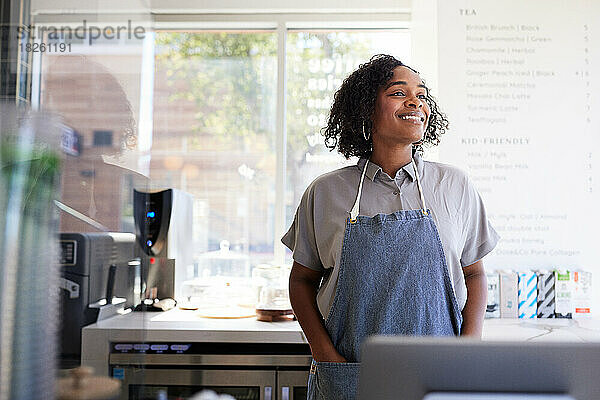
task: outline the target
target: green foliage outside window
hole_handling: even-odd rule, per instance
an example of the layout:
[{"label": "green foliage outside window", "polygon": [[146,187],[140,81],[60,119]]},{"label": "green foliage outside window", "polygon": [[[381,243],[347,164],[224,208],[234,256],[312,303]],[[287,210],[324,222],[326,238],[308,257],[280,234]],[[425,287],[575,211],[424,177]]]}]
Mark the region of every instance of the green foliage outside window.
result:
[{"label": "green foliage outside window", "polygon": [[[263,142],[268,146],[270,151],[274,151],[275,109],[277,77],[277,36],[273,33],[242,33],[220,32],[197,33],[189,32],[161,32],[156,37],[158,67],[165,69],[170,85],[185,82],[185,89],[179,90],[171,96],[170,101],[186,100],[195,102],[196,108],[194,134],[200,137],[209,134],[212,140],[222,141],[224,145],[241,142],[254,150]],[[332,79],[338,84],[356,65],[355,60],[366,61],[371,55],[368,50],[373,46],[364,36],[345,32],[292,32],[288,34],[287,49],[287,127],[288,155],[301,165],[310,146],[307,136],[318,132],[322,126],[315,126],[315,118],[310,119],[312,126],[307,122],[311,115],[321,115],[320,122],[327,113],[333,93],[308,83],[310,79],[327,78],[327,68],[316,68],[314,63],[324,59],[335,60],[327,90],[331,88]],[[191,144],[201,149],[206,143],[198,139]]]}]

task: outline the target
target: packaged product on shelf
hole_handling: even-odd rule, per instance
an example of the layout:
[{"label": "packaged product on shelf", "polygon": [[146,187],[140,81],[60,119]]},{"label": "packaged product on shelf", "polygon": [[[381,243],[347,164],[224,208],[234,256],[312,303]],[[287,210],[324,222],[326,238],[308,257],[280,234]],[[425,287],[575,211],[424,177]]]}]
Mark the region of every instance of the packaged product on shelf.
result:
[{"label": "packaged product on shelf", "polygon": [[587,271],[580,271],[573,271],[573,291],[574,317],[590,317],[591,313],[592,291],[591,293],[592,277],[592,273]]},{"label": "packaged product on shelf", "polygon": [[532,271],[518,272],[518,312],[519,318],[528,319],[537,318],[537,275]]},{"label": "packaged product on shelf", "polygon": [[518,318],[518,276],[516,272],[512,271],[501,271],[499,275],[500,277],[500,314],[501,318]]},{"label": "packaged product on shelf", "polygon": [[487,286],[488,290],[487,297],[487,305],[486,309],[485,318],[500,318],[500,300],[499,279],[499,275],[496,273],[486,273],[487,281]]},{"label": "packaged product on shelf", "polygon": [[537,271],[537,293],[537,318],[555,318],[555,293],[554,272],[545,270]]},{"label": "packaged product on shelf", "polygon": [[571,271],[565,270],[554,270],[555,280],[555,318],[572,318],[573,306],[573,295],[572,286]]}]

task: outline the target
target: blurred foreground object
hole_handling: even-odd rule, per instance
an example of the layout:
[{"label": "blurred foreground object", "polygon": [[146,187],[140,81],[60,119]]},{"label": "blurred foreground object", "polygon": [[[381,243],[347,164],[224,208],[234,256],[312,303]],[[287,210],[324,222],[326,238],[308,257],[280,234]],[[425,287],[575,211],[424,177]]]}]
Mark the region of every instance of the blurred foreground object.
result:
[{"label": "blurred foreground object", "polygon": [[0,104],[0,400],[15,399],[45,399],[54,397],[54,389],[57,342],[56,333],[59,319],[58,304],[57,213],[53,202],[59,195],[60,157],[60,133],[58,119],[47,114],[37,113],[9,104]]},{"label": "blurred foreground object", "polygon": [[89,367],[79,367],[70,370],[69,376],[65,378],[61,378],[58,383],[58,400],[117,400],[120,393],[121,382],[116,379],[105,377],[101,377],[93,376],[93,369]]},{"label": "blurred foreground object", "polygon": [[190,400],[235,400],[235,398],[227,394],[217,394],[216,392],[209,390],[204,390],[194,395]]}]

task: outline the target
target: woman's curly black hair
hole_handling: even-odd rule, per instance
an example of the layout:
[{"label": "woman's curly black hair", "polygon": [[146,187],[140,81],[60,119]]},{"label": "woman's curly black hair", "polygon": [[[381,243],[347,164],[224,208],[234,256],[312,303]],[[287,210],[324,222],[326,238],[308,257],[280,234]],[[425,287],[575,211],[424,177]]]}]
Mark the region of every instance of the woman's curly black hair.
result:
[{"label": "woman's curly black hair", "polygon": [[[358,69],[348,76],[334,95],[334,101],[331,108],[327,126],[322,129],[326,147],[333,151],[337,146],[338,151],[348,159],[353,156],[364,157],[370,157],[372,150],[372,139],[365,140],[363,132],[371,133],[373,125],[371,118],[374,112],[378,89],[380,88],[392,78],[394,69],[399,66],[404,66],[417,73],[418,72],[390,55],[379,54],[372,57],[369,62],[360,65]],[[441,135],[445,133],[449,125],[445,115],[441,113],[434,99],[428,89],[425,100],[430,109],[429,121],[422,141],[414,144],[415,151],[423,152],[423,144],[433,146],[439,144]]]}]

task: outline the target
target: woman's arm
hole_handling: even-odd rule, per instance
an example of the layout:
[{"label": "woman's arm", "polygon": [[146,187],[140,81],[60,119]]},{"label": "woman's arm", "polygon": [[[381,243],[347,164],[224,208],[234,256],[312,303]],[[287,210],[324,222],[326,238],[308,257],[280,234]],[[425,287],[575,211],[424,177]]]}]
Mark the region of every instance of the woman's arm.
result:
[{"label": "woman's arm", "polygon": [[324,325],[324,321],[318,309],[316,298],[317,292],[322,276],[321,272],[313,270],[295,262],[294,262],[290,276],[289,285],[290,300],[292,305],[293,310],[309,342],[313,358],[318,361],[346,362],[345,358],[340,355],[334,347]]},{"label": "woman's arm", "polygon": [[469,336],[481,338],[482,334],[483,324],[487,302],[487,281],[482,259],[473,264],[463,268],[463,272],[467,289],[467,300],[462,312],[463,322],[461,332],[461,336]]}]

